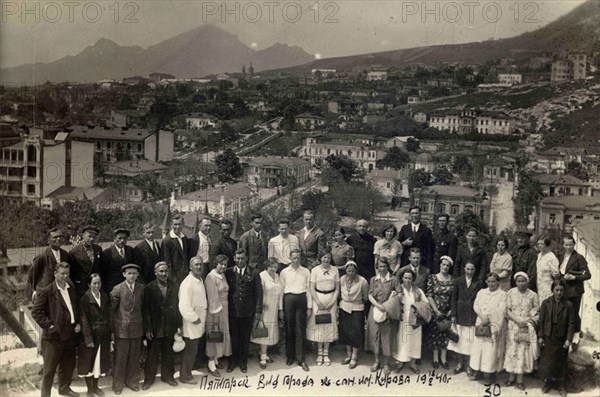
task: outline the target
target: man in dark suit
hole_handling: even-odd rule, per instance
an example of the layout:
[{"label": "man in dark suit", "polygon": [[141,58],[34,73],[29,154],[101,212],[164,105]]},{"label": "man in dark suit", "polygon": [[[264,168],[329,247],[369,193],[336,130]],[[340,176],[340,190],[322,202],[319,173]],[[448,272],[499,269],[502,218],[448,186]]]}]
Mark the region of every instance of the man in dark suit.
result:
[{"label": "man in dark suit", "polygon": [[184,220],[182,214],[175,214],[172,219],[170,232],[167,235],[162,241],[162,249],[165,263],[166,261],[170,269],[170,279],[180,285],[183,280],[187,276],[189,267],[189,261],[190,257],[196,255],[191,253],[187,236],[183,232]]},{"label": "man in dark suit", "polygon": [[[533,292],[537,291],[537,252],[534,248],[530,246],[530,237],[534,234],[530,231],[525,229],[520,229],[515,232],[516,240],[517,244],[513,248],[511,252],[513,268],[512,274],[516,274],[518,272],[525,272],[529,278],[528,286]],[[516,284],[514,278],[511,278],[511,286],[515,288]]]},{"label": "man in dark suit", "polygon": [[251,334],[257,319],[261,317],[262,311],[263,294],[261,281],[257,270],[247,266],[245,254],[243,250],[240,249],[235,252],[235,266],[226,270],[225,276],[229,286],[228,298],[229,308],[229,327],[232,349],[232,354],[228,362],[227,372],[232,372],[237,364],[240,368],[243,373],[247,373],[247,364],[249,347]]},{"label": "man in dark suit", "polygon": [[426,292],[427,282],[430,273],[429,269],[422,265],[421,264],[421,253],[419,249],[415,247],[410,249],[410,254],[409,265],[403,267],[398,270],[398,274],[402,274],[404,270],[410,269],[416,274],[416,278],[413,282],[413,284],[420,288],[424,293]]},{"label": "man in dark suit", "polygon": [[449,256],[454,261],[456,260],[458,244],[458,238],[448,229],[449,221],[449,215],[444,213],[437,215],[438,228],[434,237],[435,246],[434,251],[434,257],[432,265],[431,274],[437,274],[440,270],[440,258],[443,256]]},{"label": "man in dark suit", "polygon": [[240,236],[239,246],[245,253],[246,259],[247,257],[249,267],[261,271],[265,269],[264,264],[267,258],[268,246],[269,237],[261,230],[263,220],[262,215],[258,214],[251,215],[251,224],[252,228]]},{"label": "man in dark suit", "polygon": [[122,271],[124,281],[115,286],[110,293],[115,347],[114,348],[113,389],[116,395],[120,395],[124,386],[135,392],[139,391],[139,382],[141,343],[141,339],[144,333],[142,308],[144,292],[144,285],[135,281],[139,275],[139,266],[131,263],[123,266]]},{"label": "man in dark suit", "polygon": [[144,239],[134,247],[135,263],[141,268],[141,278],[139,281],[146,284],[156,279],[154,266],[163,259],[162,250],[158,242],[154,239],[155,225],[149,222],[143,225],[143,235]]},{"label": "man in dark suit", "polygon": [[310,270],[315,267],[318,259],[325,252],[326,246],[326,237],[324,232],[315,225],[315,215],[314,211],[306,210],[303,215],[304,228],[297,233],[301,252],[301,265],[308,268]]},{"label": "man in dark suit", "polygon": [[[374,245],[377,239],[369,233],[368,234],[369,222],[365,219],[361,219],[357,221],[356,226],[357,233],[352,235],[347,238],[347,242],[354,250],[354,259],[358,266],[358,273],[368,281],[375,276],[374,249]],[[365,314],[370,306],[370,302],[366,301]]]},{"label": "man in dark suit", "polygon": [[80,297],[84,295],[88,288],[89,277],[91,274],[100,272],[100,264],[102,249],[99,245],[93,243],[99,232],[98,228],[92,225],[88,225],[83,227],[81,234],[81,243],[74,247],[69,253],[72,260],[72,265],[70,273],[70,277]]},{"label": "man in dark suit", "polygon": [[[235,266],[234,256],[237,249],[237,242],[229,236],[231,235],[233,226],[231,221],[227,220],[223,220],[220,225],[221,237],[211,246],[209,254],[210,262],[212,264],[216,256],[220,254],[227,256],[228,260],[228,268]],[[212,266],[209,268],[212,270]]]},{"label": "man in dark suit", "polygon": [[114,231],[114,245],[106,249],[102,252],[100,264],[100,273],[102,277],[103,285],[105,291],[108,295],[116,285],[124,281],[122,267],[127,264],[131,263],[135,263],[134,249],[126,244],[130,234],[130,233],[127,229],[119,228]]},{"label": "man in dark suit", "polygon": [[43,330],[42,339],[43,369],[41,391],[41,397],[50,397],[54,375],[57,369],[59,374],[59,394],[71,397],[80,396],[70,388],[71,380],[76,360],[76,334],[80,332],[78,298],[77,291],[66,282],[69,278],[70,265],[65,262],[59,262],[55,267],[54,280],[48,285],[38,289],[31,315]]},{"label": "man in dark suit", "polygon": [[433,266],[434,244],[432,233],[428,227],[420,222],[420,207],[414,206],[409,209],[410,223],[402,227],[397,238],[404,246],[404,250],[401,259],[401,265],[404,266],[408,265],[409,261],[410,248],[419,248],[421,255],[421,264],[431,271]]},{"label": "man in dark suit", "polygon": [[49,246],[42,252],[33,259],[33,262],[28,274],[27,287],[27,295],[33,300],[35,296],[37,288],[44,287],[50,284],[54,281],[55,268],[57,263],[62,262],[66,262],[70,264],[71,260],[69,254],[64,250],[60,248],[63,241],[63,235],[59,228],[53,228],[48,231],[48,240]]},{"label": "man in dark suit", "polygon": [[576,318],[575,332],[573,340],[573,350],[577,350],[579,342],[581,327],[581,319],[579,315],[582,297],[585,291],[584,286],[584,281],[591,279],[591,274],[589,270],[587,261],[583,256],[575,251],[575,242],[573,236],[564,236],[563,243],[564,250],[563,254],[559,256],[559,270],[560,276],[565,282],[566,286],[564,296],[572,303]]},{"label": "man in dark suit", "polygon": [[161,373],[161,380],[172,386],[178,386],[174,378],[174,352],[172,348],[176,332],[181,334],[182,318],[178,308],[178,298],[179,288],[177,284],[168,279],[169,268],[166,262],[158,262],[155,266],[155,280],[147,284],[144,289],[143,309],[144,317],[144,330],[149,349],[144,371],[145,376],[142,390],[150,389],[155,380],[160,355]]}]

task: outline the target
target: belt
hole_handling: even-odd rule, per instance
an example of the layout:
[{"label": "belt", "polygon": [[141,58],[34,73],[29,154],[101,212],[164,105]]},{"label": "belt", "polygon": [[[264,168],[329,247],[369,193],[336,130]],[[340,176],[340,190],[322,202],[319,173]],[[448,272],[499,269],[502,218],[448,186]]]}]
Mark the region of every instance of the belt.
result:
[{"label": "belt", "polygon": [[330,294],[335,292],[335,289],[327,291],[320,290],[315,288],[315,291],[322,294]]}]

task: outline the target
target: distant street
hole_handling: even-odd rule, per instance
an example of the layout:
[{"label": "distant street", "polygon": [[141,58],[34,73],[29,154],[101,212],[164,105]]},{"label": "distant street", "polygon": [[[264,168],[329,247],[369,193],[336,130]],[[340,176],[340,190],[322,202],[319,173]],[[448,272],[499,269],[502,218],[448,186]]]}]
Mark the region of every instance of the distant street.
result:
[{"label": "distant street", "polygon": [[514,226],[514,204],[512,200],[513,184],[512,182],[505,182],[495,186],[498,186],[498,194],[492,198],[491,208],[493,221],[491,226],[495,227],[497,233],[499,233],[506,228],[510,226]]}]

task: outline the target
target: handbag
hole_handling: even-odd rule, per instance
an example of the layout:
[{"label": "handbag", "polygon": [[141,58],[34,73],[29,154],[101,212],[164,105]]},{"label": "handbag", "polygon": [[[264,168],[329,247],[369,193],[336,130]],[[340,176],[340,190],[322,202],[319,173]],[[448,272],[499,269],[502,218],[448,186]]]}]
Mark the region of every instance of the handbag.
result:
[{"label": "handbag", "polygon": [[315,323],[316,325],[323,324],[331,324],[332,322],[332,320],[331,313],[327,312],[326,313],[318,314],[315,315]]},{"label": "handbag", "polygon": [[475,336],[480,337],[491,337],[491,328],[489,324],[481,324],[475,327]]},{"label": "handbag", "polygon": [[532,341],[532,337],[529,331],[529,327],[527,326],[522,326],[524,327],[519,327],[516,337],[516,342],[519,343],[524,343],[528,344]]},{"label": "handbag", "polygon": [[259,320],[253,328],[252,331],[252,335],[251,335],[253,339],[265,338],[268,337],[268,330],[263,321]]},{"label": "handbag", "polygon": [[450,319],[445,318],[442,316],[437,319],[436,320],[436,325],[438,330],[441,331],[445,331],[449,330],[452,324]]},{"label": "handbag", "polygon": [[206,342],[209,343],[222,343],[224,340],[224,335],[220,328],[220,326],[218,323],[214,323],[212,327],[208,332]]},{"label": "handbag", "polygon": [[460,337],[458,333],[457,332],[456,325],[451,325],[449,329],[446,330],[446,333],[450,341],[451,341],[454,343],[458,343],[460,339]]}]

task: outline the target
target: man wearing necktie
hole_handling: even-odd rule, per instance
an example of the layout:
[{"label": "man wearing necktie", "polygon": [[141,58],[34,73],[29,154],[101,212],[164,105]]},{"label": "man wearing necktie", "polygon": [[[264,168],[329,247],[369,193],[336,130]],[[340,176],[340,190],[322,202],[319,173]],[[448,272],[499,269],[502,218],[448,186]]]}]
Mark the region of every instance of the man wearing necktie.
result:
[{"label": "man wearing necktie", "polygon": [[103,288],[108,295],[116,285],[124,281],[122,270],[123,266],[129,263],[135,263],[135,255],[133,247],[128,246],[127,243],[130,233],[127,229],[119,228],[114,231],[114,245],[104,250],[101,255],[100,264],[100,272],[103,282]]},{"label": "man wearing necktie", "polygon": [[229,329],[232,347],[232,354],[229,360],[227,372],[232,372],[238,364],[243,373],[247,373],[247,365],[248,355],[251,333],[257,320],[262,314],[263,295],[262,286],[258,271],[247,266],[246,257],[243,250],[239,249],[235,253],[235,266],[226,270],[225,275],[229,288],[228,294],[229,314]]},{"label": "man wearing necktie", "polygon": [[[224,255],[228,257],[228,268],[234,266],[235,266],[234,256],[237,249],[237,241],[230,237],[232,232],[233,226],[230,220],[224,219],[226,220],[221,221],[220,228],[221,236],[217,239],[215,243],[211,245],[209,255],[211,264],[213,263],[215,258],[220,254]],[[210,270],[215,267],[211,266]]]},{"label": "man wearing necktie", "polygon": [[207,273],[202,276],[204,278],[212,268],[214,268],[210,262],[210,252],[213,244],[210,233],[212,222],[209,218],[204,218],[200,221],[198,233],[191,238],[189,243],[190,257],[200,257]]},{"label": "man wearing necktie", "polygon": [[113,389],[116,395],[121,394],[124,385],[135,392],[139,391],[141,339],[144,334],[142,309],[144,293],[144,285],[136,282],[140,269],[138,265],[130,263],[122,266],[122,274],[124,281],[115,286],[110,293],[115,347],[114,348]]},{"label": "man wearing necktie", "polygon": [[170,271],[170,278],[179,285],[188,276],[189,263],[189,259],[197,253],[191,248],[191,244],[187,237],[183,232],[184,222],[183,216],[178,213],[173,216],[171,223],[171,230],[162,241],[162,250],[165,262],[169,263]]},{"label": "man wearing necktie", "polygon": [[248,261],[248,267],[255,268],[261,271],[265,269],[265,262],[267,258],[268,244],[269,239],[261,229],[263,220],[262,215],[258,214],[253,214],[251,217],[251,224],[252,228],[240,236],[239,246],[244,252]]},{"label": "man wearing necktie", "polygon": [[162,251],[154,237],[155,231],[155,224],[148,222],[143,225],[143,240],[135,246],[134,250],[135,256],[135,262],[140,268],[140,277],[139,281],[147,284],[156,279],[154,267],[157,263],[163,260]]},{"label": "man wearing necktie", "polygon": [[324,233],[320,228],[316,227],[315,220],[315,211],[308,210],[303,213],[303,220],[305,227],[299,231],[297,235],[301,252],[301,265],[308,268],[310,270],[317,265],[317,258],[320,258],[325,251],[326,247],[326,237]]},{"label": "man wearing necktie", "polygon": [[424,224],[420,220],[420,213],[421,211],[419,206],[414,206],[410,208],[409,213],[410,220],[409,224],[402,226],[397,238],[401,242],[404,247],[404,250],[401,257],[401,266],[405,266],[409,264],[410,248],[419,248],[421,255],[421,264],[430,270],[433,268],[434,242],[431,230]]}]

